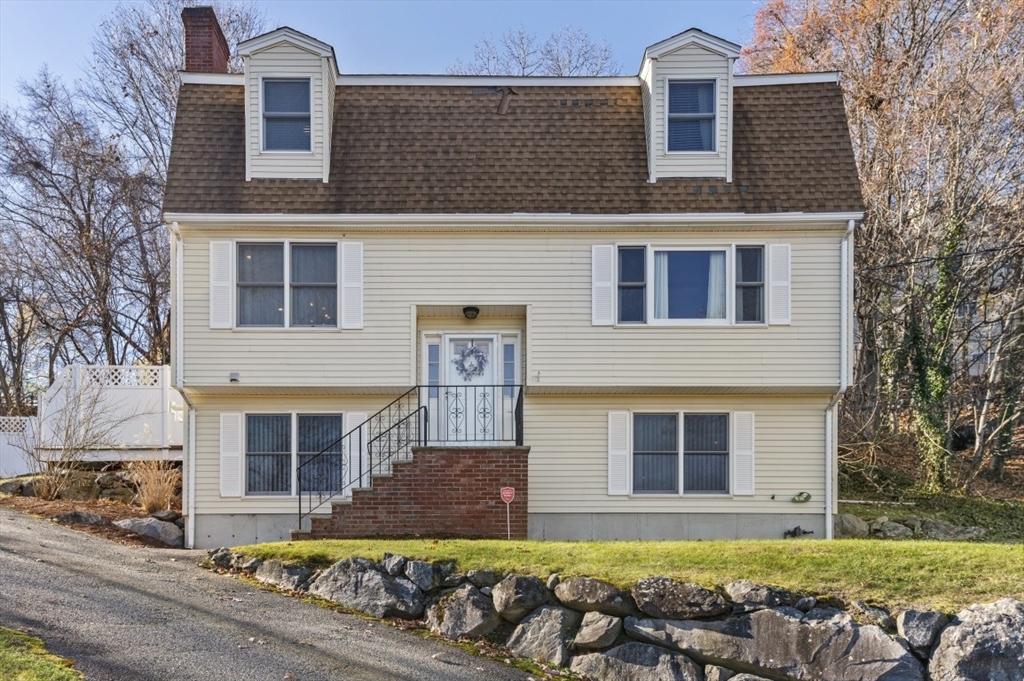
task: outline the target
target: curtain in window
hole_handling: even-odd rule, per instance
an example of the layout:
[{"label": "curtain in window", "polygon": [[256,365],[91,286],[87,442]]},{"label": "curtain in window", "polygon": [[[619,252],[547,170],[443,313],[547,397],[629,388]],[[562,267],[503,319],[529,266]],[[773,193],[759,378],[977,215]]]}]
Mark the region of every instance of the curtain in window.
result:
[{"label": "curtain in window", "polygon": [[[698,110],[702,113],[712,113],[714,110],[713,98],[714,92],[714,88],[712,84],[703,84],[697,88]],[[710,151],[714,148],[712,139],[714,128],[714,118],[700,120],[701,149]]]},{"label": "curtain in window", "polygon": [[729,454],[728,431],[729,416],[725,414],[685,414],[684,419],[684,492],[707,493],[728,493],[728,460]]},{"label": "curtain in window", "polygon": [[344,434],[343,417],[339,414],[299,414],[297,418],[298,459],[301,470],[301,491],[306,492],[337,492],[342,490],[344,477],[344,467],[343,444],[340,440]]},{"label": "curtain in window", "polygon": [[247,416],[246,435],[246,458],[247,466],[246,485],[248,494],[290,494],[292,481],[291,468],[291,416],[287,414],[260,414]]},{"label": "curtain in window", "polygon": [[708,283],[707,319],[724,319],[726,310],[725,253],[720,251],[710,252]]},{"label": "curtain in window", "polygon": [[668,251],[656,251],[654,257],[654,285],[655,289],[654,302],[655,305],[654,314],[655,319],[665,319],[669,318],[669,255]]},{"label": "curtain in window", "polygon": [[337,309],[337,247],[333,244],[292,244],[291,249],[291,323],[295,326],[335,326]]},{"label": "curtain in window", "polygon": [[636,414],[634,418],[634,450],[633,463],[634,481],[633,488],[635,492],[656,492],[673,493],[677,491],[678,453],[678,417],[673,414]]}]

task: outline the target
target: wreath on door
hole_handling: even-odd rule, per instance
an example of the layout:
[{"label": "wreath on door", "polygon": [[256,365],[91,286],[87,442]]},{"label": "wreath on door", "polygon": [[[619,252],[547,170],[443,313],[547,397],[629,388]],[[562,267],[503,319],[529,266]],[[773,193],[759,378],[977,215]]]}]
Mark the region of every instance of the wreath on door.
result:
[{"label": "wreath on door", "polygon": [[458,351],[452,362],[458,374],[465,381],[469,382],[472,378],[483,375],[487,365],[488,359],[487,355],[483,348],[476,346],[466,347]]}]

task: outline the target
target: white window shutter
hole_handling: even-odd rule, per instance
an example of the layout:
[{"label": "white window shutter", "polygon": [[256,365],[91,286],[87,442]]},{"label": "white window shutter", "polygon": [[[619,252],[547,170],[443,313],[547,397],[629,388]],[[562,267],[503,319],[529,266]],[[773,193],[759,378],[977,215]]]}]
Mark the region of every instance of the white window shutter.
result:
[{"label": "white window shutter", "polygon": [[733,417],[733,495],[754,495],[754,412],[734,412]]},{"label": "white window shutter", "polygon": [[242,413],[221,413],[220,418],[220,491],[222,497],[242,497],[242,477],[243,443]]},{"label": "white window shutter", "polygon": [[629,478],[630,464],[630,412],[608,412],[608,495],[627,495],[632,491]]},{"label": "white window shutter", "polygon": [[769,296],[769,316],[768,323],[786,325],[791,324],[791,246],[787,244],[770,244],[768,248]]},{"label": "white window shutter", "polygon": [[341,329],[363,329],[363,244],[359,242],[342,242],[341,250]]},{"label": "white window shutter", "polygon": [[614,325],[614,275],[615,247],[611,245],[592,245],[592,325]]},{"label": "white window shutter", "polygon": [[367,419],[367,413],[350,412],[345,415],[345,432],[350,434],[343,446],[347,448],[347,458],[348,472],[347,479],[350,484],[349,488],[345,491],[344,496],[350,496],[352,488],[359,488],[370,487],[370,483],[366,442],[368,430],[365,426],[362,430],[363,438],[356,433],[351,433],[364,424]]},{"label": "white window shutter", "polygon": [[209,321],[210,328],[217,329],[233,328],[233,252],[232,241],[210,241],[209,273]]}]

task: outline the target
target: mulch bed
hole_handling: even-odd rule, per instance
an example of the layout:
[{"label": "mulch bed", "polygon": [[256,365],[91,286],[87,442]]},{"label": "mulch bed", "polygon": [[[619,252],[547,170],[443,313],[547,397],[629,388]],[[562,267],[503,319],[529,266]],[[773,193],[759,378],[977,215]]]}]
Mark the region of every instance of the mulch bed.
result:
[{"label": "mulch bed", "polygon": [[[0,495],[0,506],[12,509],[56,522],[56,516],[77,511],[83,511],[97,514],[111,522],[132,518],[143,518],[149,515],[143,509],[120,502],[107,500],[74,501],[58,500],[47,500],[35,497]],[[60,522],[58,523],[73,529],[102,537],[126,546],[158,548],[173,548],[155,539],[127,531],[112,525],[95,525]]]}]

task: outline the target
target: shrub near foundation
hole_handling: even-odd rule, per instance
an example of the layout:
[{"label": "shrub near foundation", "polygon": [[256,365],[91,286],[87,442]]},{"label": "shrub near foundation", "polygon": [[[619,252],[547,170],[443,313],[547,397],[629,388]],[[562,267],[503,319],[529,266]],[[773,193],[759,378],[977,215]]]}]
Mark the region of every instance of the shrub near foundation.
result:
[{"label": "shrub near foundation", "polygon": [[177,494],[181,484],[181,469],[176,463],[163,460],[149,460],[128,463],[127,467],[137,486],[136,503],[149,513],[172,508],[177,504]]}]

